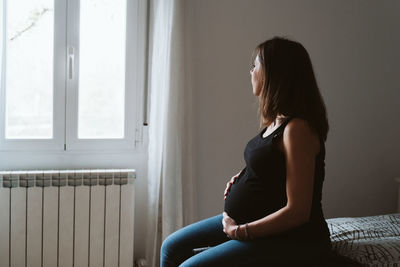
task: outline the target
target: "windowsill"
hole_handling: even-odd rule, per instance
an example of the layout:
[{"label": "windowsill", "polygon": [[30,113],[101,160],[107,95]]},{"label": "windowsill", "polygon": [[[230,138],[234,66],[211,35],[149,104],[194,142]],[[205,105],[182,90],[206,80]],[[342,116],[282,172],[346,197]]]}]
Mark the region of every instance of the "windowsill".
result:
[{"label": "windowsill", "polygon": [[0,157],[5,154],[10,155],[14,155],[29,154],[33,155],[44,154],[44,155],[49,154],[66,155],[70,154],[74,155],[79,154],[127,154],[144,153],[148,150],[147,149],[144,145],[137,145],[139,146],[133,149],[86,149],[78,150],[80,149],[64,150],[44,150],[46,149],[40,150],[0,150]]},{"label": "windowsill", "polygon": [[147,147],[142,146],[132,150],[82,150],[60,151],[51,151],[47,150],[39,151],[0,151],[0,170],[37,170],[60,169],[102,169],[115,168],[119,169],[124,168],[136,168],[145,164],[147,157]]}]

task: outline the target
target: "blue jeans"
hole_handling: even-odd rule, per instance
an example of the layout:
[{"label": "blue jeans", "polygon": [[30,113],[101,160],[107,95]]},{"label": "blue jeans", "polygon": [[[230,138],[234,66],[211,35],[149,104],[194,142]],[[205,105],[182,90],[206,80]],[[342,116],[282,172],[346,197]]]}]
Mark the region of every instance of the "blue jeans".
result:
[{"label": "blue jeans", "polygon": [[[302,242],[274,237],[257,239],[249,241],[230,240],[223,231],[222,220],[222,214],[198,222],[185,227],[173,233],[166,238],[162,244],[160,261],[161,267],[172,267],[181,266],[185,267],[204,266],[274,266],[316,266],[321,261],[322,255],[329,249],[325,245],[314,242]],[[193,249],[210,246],[210,248],[194,256]]]}]

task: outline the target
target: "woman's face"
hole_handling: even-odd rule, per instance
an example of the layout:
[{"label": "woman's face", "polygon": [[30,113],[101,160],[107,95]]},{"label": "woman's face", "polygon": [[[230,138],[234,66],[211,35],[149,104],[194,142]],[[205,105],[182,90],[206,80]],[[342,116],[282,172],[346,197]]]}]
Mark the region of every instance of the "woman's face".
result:
[{"label": "woman's face", "polygon": [[259,96],[261,92],[263,85],[262,68],[259,56],[257,54],[257,56],[254,61],[253,65],[250,71],[252,87],[253,89],[253,93],[255,96]]}]

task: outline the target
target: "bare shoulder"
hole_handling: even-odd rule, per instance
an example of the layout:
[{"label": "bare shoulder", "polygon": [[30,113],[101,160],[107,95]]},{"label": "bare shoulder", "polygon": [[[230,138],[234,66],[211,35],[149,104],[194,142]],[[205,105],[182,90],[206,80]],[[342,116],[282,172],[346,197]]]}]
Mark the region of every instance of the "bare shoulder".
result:
[{"label": "bare shoulder", "polygon": [[299,118],[292,118],[286,126],[284,130],[283,139],[284,150],[301,149],[305,149],[314,154],[318,154],[320,148],[320,144],[318,134],[314,131],[306,120]]}]

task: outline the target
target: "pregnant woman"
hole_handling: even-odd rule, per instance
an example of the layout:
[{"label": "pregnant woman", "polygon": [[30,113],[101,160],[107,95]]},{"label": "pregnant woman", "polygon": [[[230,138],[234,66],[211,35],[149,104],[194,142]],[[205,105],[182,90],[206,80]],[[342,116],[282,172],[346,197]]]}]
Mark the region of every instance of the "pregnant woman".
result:
[{"label": "pregnant woman", "polygon": [[[259,100],[260,121],[263,130],[247,143],[244,153],[246,167],[231,179],[227,184],[225,192],[225,207],[223,213],[185,227],[168,236],[162,244],[161,255],[161,267],[180,266],[320,266],[323,256],[330,248],[329,232],[323,214],[321,205],[322,189],[325,171],[325,142],[327,137],[328,125],[325,106],[316,81],[309,55],[301,44],[284,38],[276,37],[259,45],[254,51],[252,67],[250,71],[253,93]],[[192,249],[210,247],[200,253],[195,254]]]}]

